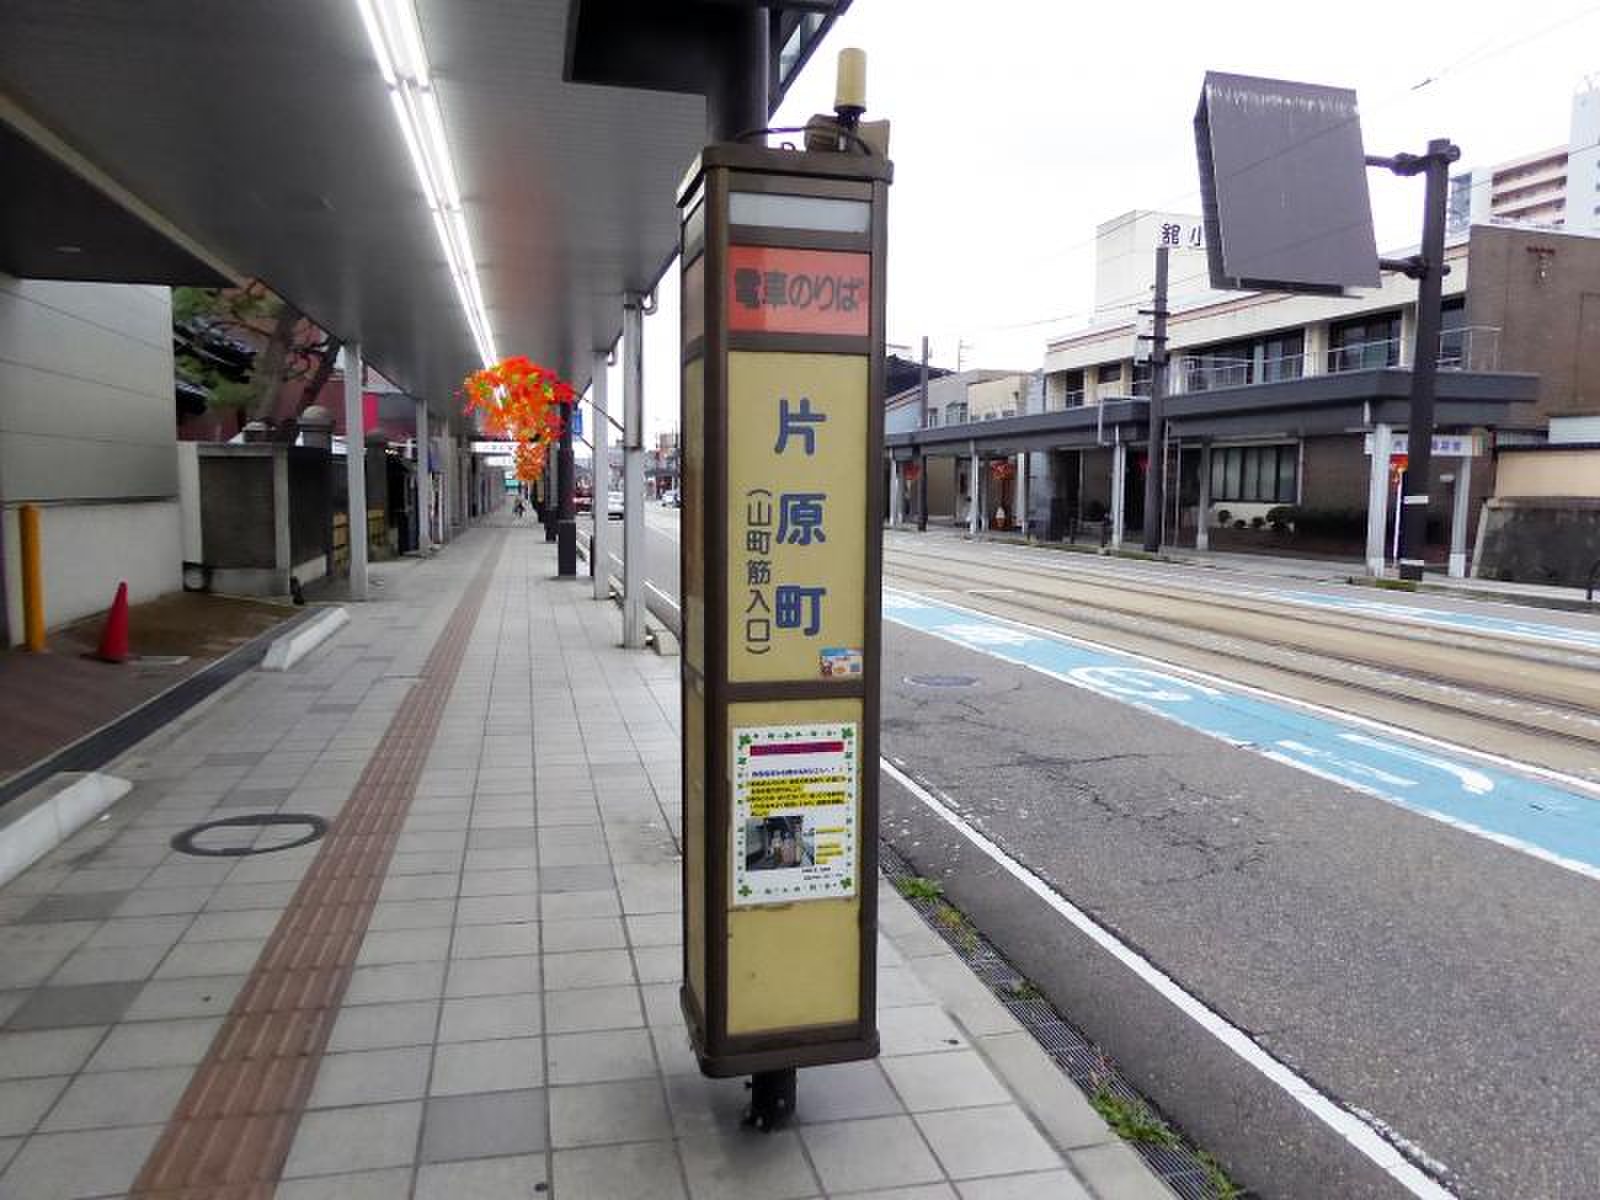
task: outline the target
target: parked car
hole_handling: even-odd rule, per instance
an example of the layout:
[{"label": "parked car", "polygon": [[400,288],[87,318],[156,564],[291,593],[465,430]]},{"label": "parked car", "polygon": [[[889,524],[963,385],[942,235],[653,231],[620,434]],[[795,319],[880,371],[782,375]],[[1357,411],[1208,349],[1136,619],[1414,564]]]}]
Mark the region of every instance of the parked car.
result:
[{"label": "parked car", "polygon": [[681,494],[680,490],[676,488],[672,488],[663,493],[662,502],[664,506],[676,508],[681,506]]},{"label": "parked car", "polygon": [[623,520],[624,512],[624,495],[622,491],[609,491],[608,496],[608,519]]}]

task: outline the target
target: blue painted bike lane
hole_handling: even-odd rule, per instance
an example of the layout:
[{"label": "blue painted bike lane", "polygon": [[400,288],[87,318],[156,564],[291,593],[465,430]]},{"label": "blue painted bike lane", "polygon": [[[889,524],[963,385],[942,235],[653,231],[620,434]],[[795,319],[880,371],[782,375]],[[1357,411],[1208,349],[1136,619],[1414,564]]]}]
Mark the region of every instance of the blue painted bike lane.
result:
[{"label": "blue painted bike lane", "polygon": [[1066,684],[1150,713],[1242,749],[1376,797],[1600,880],[1600,792],[1516,771],[1452,749],[1390,736],[1386,731],[1215,681],[1202,681],[1143,658],[910,593],[884,589],[883,616],[897,624],[1046,675]]},{"label": "blue painted bike lane", "polygon": [[1514,639],[1590,651],[1600,651],[1600,630],[1474,613],[1356,597],[1304,591],[1268,589],[1254,592],[1262,599],[1273,600],[1437,628],[1496,635]]}]

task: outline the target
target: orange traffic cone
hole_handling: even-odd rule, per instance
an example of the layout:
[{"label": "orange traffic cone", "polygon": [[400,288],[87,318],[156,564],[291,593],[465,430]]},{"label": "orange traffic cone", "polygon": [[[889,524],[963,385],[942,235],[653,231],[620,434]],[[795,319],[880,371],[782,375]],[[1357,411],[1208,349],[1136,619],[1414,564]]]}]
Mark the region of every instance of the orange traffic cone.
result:
[{"label": "orange traffic cone", "polygon": [[109,612],[103,634],[95,657],[103,661],[114,663],[125,663],[129,656],[129,628],[127,586],[125,581],[120,583],[112,606]]}]

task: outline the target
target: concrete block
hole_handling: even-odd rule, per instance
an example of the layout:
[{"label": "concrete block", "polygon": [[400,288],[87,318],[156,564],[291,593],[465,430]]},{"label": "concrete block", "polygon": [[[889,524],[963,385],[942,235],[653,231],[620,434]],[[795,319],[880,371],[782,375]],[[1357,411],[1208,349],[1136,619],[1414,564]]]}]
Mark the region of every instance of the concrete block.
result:
[{"label": "concrete block", "polygon": [[129,781],[105,774],[91,773],[59,773],[5,807],[0,833],[0,886],[18,876],[36,861],[102,813],[132,788]]},{"label": "concrete block", "polygon": [[268,671],[282,671],[290,668],[349,621],[348,612],[342,607],[333,607],[326,610],[273,641],[262,662],[261,669]]}]

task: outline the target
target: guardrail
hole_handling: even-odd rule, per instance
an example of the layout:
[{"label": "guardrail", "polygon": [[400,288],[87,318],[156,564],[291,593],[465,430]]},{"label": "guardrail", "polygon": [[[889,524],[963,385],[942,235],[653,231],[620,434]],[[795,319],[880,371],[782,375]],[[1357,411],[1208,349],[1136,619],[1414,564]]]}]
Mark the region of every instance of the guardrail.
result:
[{"label": "guardrail", "polygon": [[[681,637],[681,610],[677,599],[647,579],[645,586],[645,610],[675,637]],[[608,588],[614,600],[620,605],[624,587],[623,572],[625,568],[624,560],[617,554],[607,551],[607,578]],[[586,562],[590,560],[592,536],[578,531],[578,547]]]}]

